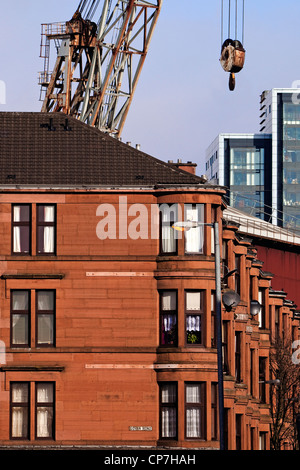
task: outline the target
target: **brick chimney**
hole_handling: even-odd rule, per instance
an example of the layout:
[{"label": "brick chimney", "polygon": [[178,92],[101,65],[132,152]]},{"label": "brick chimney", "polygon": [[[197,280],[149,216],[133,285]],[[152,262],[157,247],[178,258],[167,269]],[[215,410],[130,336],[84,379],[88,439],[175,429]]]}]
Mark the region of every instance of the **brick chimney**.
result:
[{"label": "brick chimney", "polygon": [[178,168],[187,172],[195,175],[196,174],[196,170],[197,164],[190,161],[189,161],[186,163],[182,163],[182,159],[178,159],[177,163],[173,163],[172,159],[171,161],[170,159],[168,163],[172,164]]}]

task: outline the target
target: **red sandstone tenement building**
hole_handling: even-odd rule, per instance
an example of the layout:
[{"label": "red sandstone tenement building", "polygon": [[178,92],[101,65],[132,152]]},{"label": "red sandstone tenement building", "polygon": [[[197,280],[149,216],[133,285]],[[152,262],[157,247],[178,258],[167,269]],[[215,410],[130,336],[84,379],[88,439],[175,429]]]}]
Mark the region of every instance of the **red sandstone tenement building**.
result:
[{"label": "red sandstone tenement building", "polygon": [[[237,270],[223,282],[223,288],[237,291],[241,300],[236,308],[223,311],[223,349],[226,444],[228,449],[268,449],[270,445],[269,384],[269,356],[271,337],[284,329],[297,339],[299,325],[293,303],[287,302],[283,294],[272,289],[272,273],[264,272],[249,239],[240,235],[236,224],[222,218],[225,191],[221,187],[209,185],[193,173],[193,166],[167,164],[62,114],[22,113],[0,113],[0,276],[1,294],[0,341],[0,446],[59,446],[76,445],[202,448],[219,449],[214,250],[212,228],[208,226],[196,227],[177,240],[172,225],[178,214],[206,223],[220,221],[223,273]],[[263,307],[258,318],[250,315],[250,300],[259,300]],[[175,209],[179,213],[168,212],[168,207]]]}]

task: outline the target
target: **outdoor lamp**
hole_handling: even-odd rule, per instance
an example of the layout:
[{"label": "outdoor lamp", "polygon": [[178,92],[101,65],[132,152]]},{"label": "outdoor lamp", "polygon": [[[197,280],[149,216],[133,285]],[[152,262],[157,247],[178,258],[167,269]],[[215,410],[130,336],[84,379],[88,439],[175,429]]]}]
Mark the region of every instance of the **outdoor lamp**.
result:
[{"label": "outdoor lamp", "polygon": [[250,314],[253,316],[255,316],[259,314],[262,307],[262,305],[256,300],[251,300],[250,305]]}]

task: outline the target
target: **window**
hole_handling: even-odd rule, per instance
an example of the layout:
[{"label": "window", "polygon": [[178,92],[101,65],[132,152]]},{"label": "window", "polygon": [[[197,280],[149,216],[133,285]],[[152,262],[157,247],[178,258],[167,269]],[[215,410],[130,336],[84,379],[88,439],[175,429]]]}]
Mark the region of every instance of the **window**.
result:
[{"label": "window", "polygon": [[46,382],[44,383],[36,383],[36,439],[54,439],[54,384],[50,382]]},{"label": "window", "polygon": [[202,322],[203,316],[203,310],[202,301],[203,293],[200,291],[185,291],[185,302],[186,334],[186,344],[191,345],[198,345],[203,343],[202,333],[203,329]]},{"label": "window", "polygon": [[30,333],[33,322],[35,322],[35,343],[37,347],[46,346],[55,346],[55,290],[42,290],[32,291],[35,296],[35,309],[31,310],[31,291],[27,290],[11,290],[11,347],[31,347],[31,337]]},{"label": "window", "polygon": [[223,372],[228,373],[229,373],[229,365],[228,346],[228,332],[229,322],[225,321],[222,325],[222,348],[223,368]]},{"label": "window", "polygon": [[205,394],[204,383],[186,383],[185,388],[186,414],[186,439],[204,439],[205,419]]},{"label": "window", "polygon": [[37,205],[37,254],[55,254],[55,218],[56,218],[54,205]]},{"label": "window", "polygon": [[168,204],[162,204],[159,206],[160,214],[160,251],[163,255],[164,253],[173,254],[177,254],[177,242],[178,232],[171,227],[177,220],[178,207],[177,204],[170,205]]},{"label": "window", "polygon": [[259,321],[259,328],[263,329],[264,327],[265,329],[265,289],[259,289],[258,296],[259,296],[258,300],[261,306],[261,309],[260,309],[258,321]]},{"label": "window", "polygon": [[11,383],[11,392],[10,390],[11,397],[10,401],[11,403],[10,418],[11,426],[11,430],[10,434],[12,439],[29,439],[29,383],[25,382],[17,382],[15,383]]},{"label": "window", "polygon": [[260,357],[259,360],[259,398],[261,402],[265,403],[266,401],[266,358],[262,357]]},{"label": "window", "polygon": [[[55,411],[54,407],[55,397],[55,388],[53,382],[38,382],[34,383],[26,382],[11,382],[10,393],[10,433],[12,439],[30,440],[30,410],[34,416],[35,422],[35,439],[54,439],[54,419]],[[31,409],[30,402],[30,394],[31,384],[35,389],[35,407]]]},{"label": "window", "polygon": [[21,204],[23,205],[13,205],[12,208],[12,253],[15,254],[30,255],[31,247],[31,209],[30,205]]},{"label": "window", "polygon": [[30,327],[30,291],[22,290],[15,290],[11,292],[11,346],[16,347],[29,347]]},{"label": "window", "polygon": [[[204,243],[204,225],[199,225],[198,227],[194,227],[184,232],[185,236],[185,252],[190,254],[203,253]],[[198,222],[204,223],[204,204],[185,204],[185,221],[189,221]]]},{"label": "window", "polygon": [[37,345],[42,346],[53,346],[55,341],[54,335],[55,327],[55,292],[46,290],[36,291],[36,306],[37,328]]},{"label": "window", "polygon": [[235,270],[236,268],[235,277],[235,290],[237,294],[240,294],[241,292],[241,287],[240,289],[241,283],[240,277],[241,269],[241,256],[237,255],[235,257]]},{"label": "window", "polygon": [[217,329],[216,310],[216,296],[215,291],[212,291],[211,294],[211,347],[216,348],[217,344]]},{"label": "window", "polygon": [[236,416],[236,450],[242,450],[242,415],[238,414]]},{"label": "window", "polygon": [[212,440],[217,440],[217,435],[218,435],[217,431],[218,427],[217,428],[218,422],[218,384],[216,383],[212,383],[211,386],[211,434]]},{"label": "window", "polygon": [[235,332],[235,377],[237,382],[240,383],[241,381],[241,332]]},{"label": "window", "polygon": [[160,294],[160,314],[161,328],[161,332],[160,345],[166,345],[177,346],[177,291],[161,291]]},{"label": "window", "polygon": [[160,386],[160,437],[163,439],[177,439],[177,383],[161,383]]}]

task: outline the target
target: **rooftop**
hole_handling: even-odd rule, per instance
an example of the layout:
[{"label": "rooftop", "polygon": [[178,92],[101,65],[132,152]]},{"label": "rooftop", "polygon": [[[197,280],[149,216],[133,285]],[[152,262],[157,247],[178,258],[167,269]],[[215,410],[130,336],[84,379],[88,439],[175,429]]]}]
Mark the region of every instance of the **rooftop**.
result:
[{"label": "rooftop", "polygon": [[62,113],[33,113],[1,112],[0,117],[0,187],[32,186],[71,187],[77,186],[114,187],[152,187],[158,185],[171,185],[204,186],[205,179],[180,169],[175,165],[169,164],[159,160],[92,127]]}]

